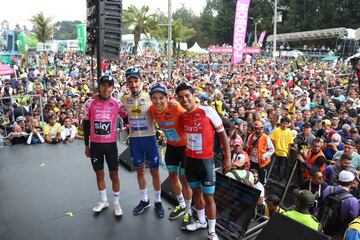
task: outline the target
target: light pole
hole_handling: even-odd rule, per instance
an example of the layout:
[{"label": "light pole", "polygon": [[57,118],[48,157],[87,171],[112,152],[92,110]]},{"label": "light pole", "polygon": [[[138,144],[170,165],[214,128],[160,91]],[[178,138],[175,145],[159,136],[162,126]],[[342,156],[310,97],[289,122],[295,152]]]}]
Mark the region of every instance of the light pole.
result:
[{"label": "light pole", "polygon": [[276,49],[276,45],[277,27],[277,15],[278,9],[281,10],[286,10],[289,8],[287,7],[282,7],[284,6],[278,7],[277,5],[279,0],[273,0],[275,1],[267,0],[270,5],[271,5],[274,10],[274,20],[273,18],[274,24],[273,42],[273,56],[275,59]]},{"label": "light pole", "polygon": [[254,41],[256,45],[257,43],[257,25],[260,24],[263,19],[263,18],[256,19],[252,17],[249,18],[254,22],[255,26],[255,34]]},{"label": "light pole", "polygon": [[276,47],[277,41],[276,43],[277,27],[277,8],[278,0],[274,0],[274,32],[273,36],[274,34],[273,45],[273,55],[274,59],[276,55]]},{"label": "light pole", "polygon": [[170,83],[171,81],[171,70],[172,72],[171,65],[171,57],[172,43],[171,45],[172,39],[172,24],[171,7],[171,0],[168,0],[168,50],[167,54],[168,66],[168,79]]}]

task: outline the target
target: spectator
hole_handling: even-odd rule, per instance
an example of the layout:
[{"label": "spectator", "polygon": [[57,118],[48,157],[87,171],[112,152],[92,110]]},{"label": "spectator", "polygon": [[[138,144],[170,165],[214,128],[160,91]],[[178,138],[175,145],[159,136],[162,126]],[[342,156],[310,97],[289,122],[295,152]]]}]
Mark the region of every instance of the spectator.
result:
[{"label": "spectator", "polygon": [[[331,236],[335,239],[343,236],[347,226],[352,220],[358,216],[359,212],[359,201],[354,197],[350,194],[350,190],[354,187],[354,183],[355,177],[353,173],[349,171],[344,170],[339,173],[339,186],[329,186],[324,190],[323,197],[323,208],[320,209],[319,216],[321,223],[325,233]],[[332,217],[326,216],[326,207],[328,202],[330,202],[330,196],[334,196],[341,200],[340,214],[336,216],[334,226],[339,227],[334,230],[333,226],[329,226],[330,221],[325,221]]]},{"label": "spectator", "polygon": [[351,128],[349,124],[343,124],[342,127],[343,128],[339,131],[337,132],[341,135],[342,141],[342,142],[346,142],[349,138],[350,140],[350,130]]},{"label": "spectator", "polygon": [[233,164],[237,162],[240,163],[238,162],[244,163],[240,166],[244,165],[244,169],[249,170],[250,168],[250,160],[248,154],[242,149],[243,143],[243,142],[240,137],[239,139],[235,139],[233,143],[233,150],[231,153],[231,160]]},{"label": "spectator", "polygon": [[254,178],[254,188],[259,190],[261,192],[260,195],[260,196],[257,202],[257,212],[261,212],[264,210],[262,210],[264,206],[265,189],[263,184],[259,181],[259,177],[258,170],[254,169],[250,169],[250,172],[253,174]]},{"label": "spectator", "polygon": [[337,133],[336,133],[331,136],[331,142],[330,142],[326,144],[326,148],[324,151],[325,156],[327,160],[332,160],[335,153],[341,150],[344,150],[344,143],[341,142],[341,136]]},{"label": "spectator", "polygon": [[60,142],[61,142],[61,138],[60,134],[61,130],[61,126],[57,121],[57,117],[54,115],[53,115],[49,117],[49,122],[46,126],[45,124],[44,130],[45,140],[47,143],[56,144]]},{"label": "spectator", "polygon": [[310,172],[310,178],[302,182],[299,186],[300,190],[309,190],[315,197],[315,204],[309,209],[310,213],[316,216],[321,206],[322,202],[322,196],[324,191],[328,185],[324,180],[323,175],[323,173],[319,171],[315,171],[317,172]]},{"label": "spectator", "polygon": [[316,172],[317,171],[321,171],[325,169],[325,160],[326,162],[325,156],[321,149],[321,147],[320,138],[316,138],[312,143],[312,149],[306,153],[306,159],[305,161],[303,154],[298,154],[298,158],[297,158],[303,165],[305,169],[304,176],[305,180],[306,179],[310,178],[310,171]]},{"label": "spectator", "polygon": [[31,118],[31,122],[29,128],[30,132],[26,142],[28,145],[33,144],[44,143],[45,141],[41,134],[42,129],[39,122],[36,118]]},{"label": "spectator", "polygon": [[357,172],[355,168],[351,165],[351,158],[348,154],[344,153],[345,154],[342,154],[339,161],[334,165],[330,165],[325,168],[324,173],[326,182],[330,185],[334,185],[338,183],[338,178],[341,171],[346,170],[351,172],[356,176],[357,176]]},{"label": "spectator", "polygon": [[353,140],[349,139],[344,144],[344,150],[339,151],[334,154],[333,158],[333,162],[338,162],[341,157],[344,153],[348,154],[351,158],[351,164],[358,172],[360,169],[360,155],[356,152],[355,147],[355,143]]},{"label": "spectator", "polygon": [[10,135],[11,144],[14,145],[18,144],[22,144],[26,143],[27,138],[28,134],[26,132],[26,126],[25,124],[26,118],[22,116],[20,116],[16,118],[16,122],[14,125],[13,131]]},{"label": "spectator", "polygon": [[279,206],[281,201],[279,197],[278,196],[274,194],[270,194],[266,199],[266,204],[264,208],[262,213],[265,217],[269,218],[276,212],[280,213],[284,213],[284,210]]},{"label": "spectator", "polygon": [[64,120],[64,124],[61,128],[61,129],[60,133],[62,142],[66,144],[69,143],[71,143],[74,139],[76,135],[76,128],[75,126],[71,124],[71,120],[69,117],[65,117]]},{"label": "spectator", "polygon": [[260,121],[256,121],[254,124],[254,132],[250,134],[247,144],[246,151],[250,158],[252,168],[257,169],[261,183],[265,184],[267,177],[267,172],[270,165],[271,157],[274,152],[274,147],[272,143],[270,138],[264,133],[264,124]]},{"label": "spectator", "polygon": [[236,180],[249,186],[254,186],[254,177],[253,173],[245,169],[246,167],[246,166],[245,162],[240,160],[241,161],[236,161],[232,163],[232,170],[227,173],[226,172],[226,176]]},{"label": "spectator", "polygon": [[297,195],[294,202],[295,207],[294,210],[290,210],[285,212],[284,215],[306,226],[318,231],[320,230],[320,225],[316,218],[310,214],[309,209],[314,205],[315,201],[315,197],[310,191],[306,190],[301,190]]},{"label": "spectator", "polygon": [[360,217],[357,217],[349,224],[347,229],[344,235],[344,240],[356,240],[360,239]]},{"label": "spectator", "polygon": [[290,120],[285,117],[281,119],[280,123],[280,127],[277,127],[274,131],[270,136],[270,137],[274,144],[275,150],[275,158],[276,164],[275,171],[279,180],[281,181],[283,179],[287,179],[288,175],[288,169],[289,165],[288,161],[288,157],[290,150],[291,144],[293,144],[293,138],[290,130],[288,127]]},{"label": "spectator", "polygon": [[311,145],[313,141],[316,137],[312,134],[312,128],[310,123],[306,122],[303,126],[303,132],[302,132],[296,136],[298,137],[295,138],[295,142],[297,146],[297,148],[300,152],[305,154],[311,147]]}]

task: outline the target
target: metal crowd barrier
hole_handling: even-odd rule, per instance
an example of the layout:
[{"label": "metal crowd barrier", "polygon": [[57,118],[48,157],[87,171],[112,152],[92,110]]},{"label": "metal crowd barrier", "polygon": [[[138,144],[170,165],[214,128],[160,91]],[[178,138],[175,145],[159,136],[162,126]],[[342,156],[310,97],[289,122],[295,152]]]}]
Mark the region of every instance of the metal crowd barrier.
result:
[{"label": "metal crowd barrier", "polygon": [[0,97],[0,147],[4,146],[9,144],[12,130],[16,121],[14,114],[14,103],[22,107],[21,112],[21,116],[33,115],[27,111],[25,113],[24,107],[30,107],[30,102],[27,103],[27,105],[22,105],[24,99],[28,99],[25,101],[29,101],[31,98],[35,98],[39,99],[38,104],[40,108],[40,118],[39,122],[42,124],[44,123],[43,106],[42,98],[40,94],[36,94],[32,95],[28,95],[4,97]]}]

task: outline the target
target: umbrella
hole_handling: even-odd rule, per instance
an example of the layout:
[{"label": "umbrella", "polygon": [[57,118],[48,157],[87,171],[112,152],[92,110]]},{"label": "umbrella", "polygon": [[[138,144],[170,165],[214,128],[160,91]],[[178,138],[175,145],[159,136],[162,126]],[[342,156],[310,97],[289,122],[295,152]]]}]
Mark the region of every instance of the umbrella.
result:
[{"label": "umbrella", "polygon": [[14,69],[13,69],[9,66],[5,64],[0,64],[0,76],[7,75],[13,75],[14,73]]}]

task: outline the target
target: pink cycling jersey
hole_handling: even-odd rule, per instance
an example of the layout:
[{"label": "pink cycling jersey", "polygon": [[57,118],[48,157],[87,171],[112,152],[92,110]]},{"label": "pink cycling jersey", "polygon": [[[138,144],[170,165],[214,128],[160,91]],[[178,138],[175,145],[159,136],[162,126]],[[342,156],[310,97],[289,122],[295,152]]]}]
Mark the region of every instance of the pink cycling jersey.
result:
[{"label": "pink cycling jersey", "polygon": [[84,120],[90,120],[90,141],[98,143],[105,143],[116,142],[117,137],[116,132],[118,115],[119,116],[124,119],[127,115],[123,104],[118,100],[111,98],[106,101],[101,100],[97,98],[94,98],[87,100],[84,106]]}]

